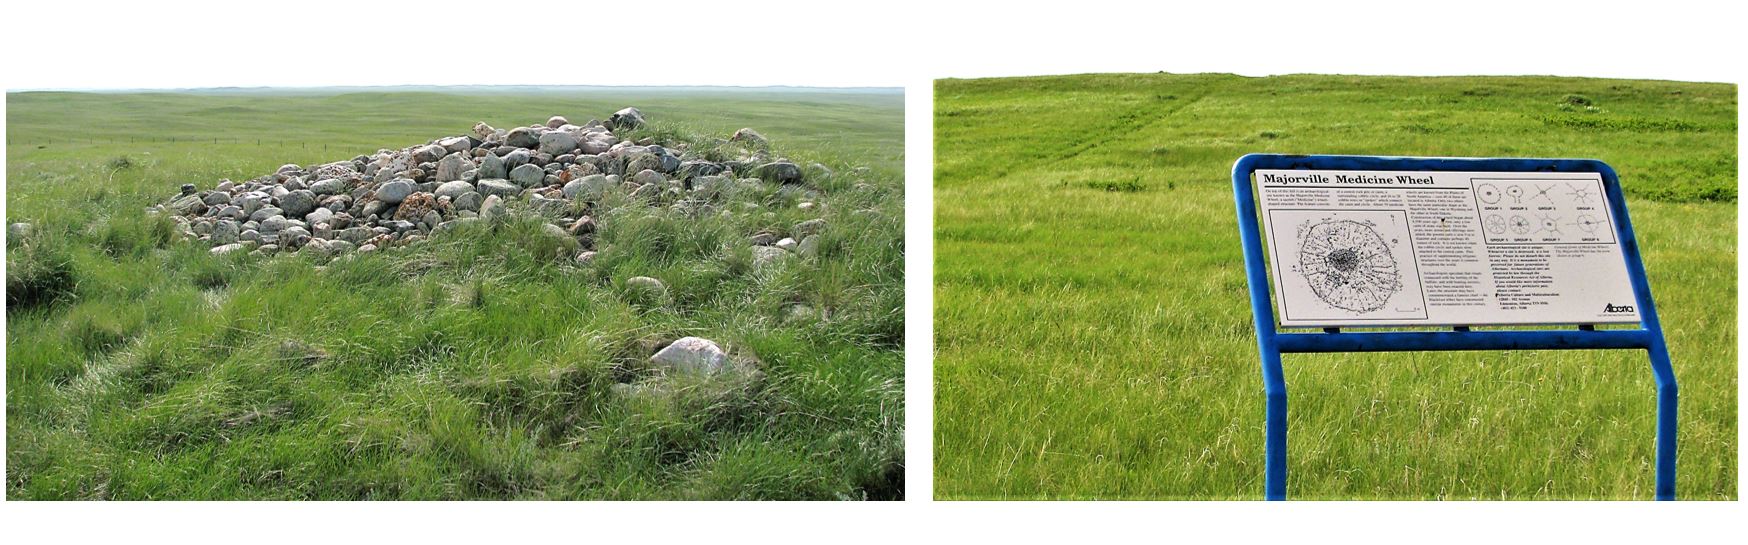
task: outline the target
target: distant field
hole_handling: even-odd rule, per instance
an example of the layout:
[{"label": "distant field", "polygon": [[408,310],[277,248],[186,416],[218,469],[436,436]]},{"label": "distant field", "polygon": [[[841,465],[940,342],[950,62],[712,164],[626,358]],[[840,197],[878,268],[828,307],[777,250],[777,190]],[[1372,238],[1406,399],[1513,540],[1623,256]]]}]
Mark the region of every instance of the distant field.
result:
[{"label": "distant field", "polygon": [[[1737,89],[1734,85],[1529,77],[1436,78],[1147,74],[938,81],[935,90],[935,488],[941,498],[1258,499],[1262,495],[1263,400],[1230,185],[1231,163],[1249,152],[1459,156],[1589,157],[1605,160],[1620,171],[1681,384],[1679,493],[1683,499],[1736,499],[1738,472],[1736,309]],[[1289,356],[1291,497],[1303,499],[1646,499],[1651,498],[1655,391],[1642,352],[1485,352]]]},{"label": "distant field", "polygon": [[[899,92],[585,90],[526,92],[303,92],[152,93],[16,93],[7,95],[6,221],[32,223],[28,242],[8,236],[8,286],[71,286],[62,298],[7,306],[7,499],[900,499],[903,493],[903,100]],[[212,256],[200,244],[172,241],[167,221],[144,212],[190,182],[209,190],[222,178],[248,180],[288,163],[311,165],[466,133],[477,121],[508,128],[562,115],[579,124],[629,106],[639,107],[655,126],[637,136],[724,138],[743,126],[763,132],[777,152],[804,164],[820,161],[838,174],[809,180],[821,207],[804,211],[801,192],[745,194],[722,206],[759,212],[693,218],[668,208],[602,211],[598,263],[589,269],[542,256],[539,219],[505,221],[404,251],[375,253],[321,267],[302,256]],[[702,386],[658,401],[616,395],[612,387],[663,343],[691,334],[716,340],[756,362],[765,378],[722,396]],[[748,267],[747,236],[814,217],[828,220],[816,258],[758,272]],[[634,275],[666,281],[670,301],[654,305],[635,302],[623,283]]]}]

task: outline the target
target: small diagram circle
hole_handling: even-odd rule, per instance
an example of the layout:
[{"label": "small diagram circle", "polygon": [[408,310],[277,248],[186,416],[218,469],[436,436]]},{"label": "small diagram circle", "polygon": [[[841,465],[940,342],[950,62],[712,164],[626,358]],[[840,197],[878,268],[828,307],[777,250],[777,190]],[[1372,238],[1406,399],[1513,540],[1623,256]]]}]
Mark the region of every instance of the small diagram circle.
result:
[{"label": "small diagram circle", "polygon": [[1505,219],[1501,215],[1494,214],[1487,217],[1484,221],[1484,227],[1489,233],[1497,235],[1503,235],[1507,229],[1507,224]]},{"label": "small diagram circle", "polygon": [[1317,297],[1333,307],[1355,312],[1371,312],[1383,308],[1391,297],[1403,288],[1397,264],[1389,245],[1371,224],[1348,220],[1330,220],[1311,226],[1302,240],[1299,269]]},{"label": "small diagram circle", "polygon": [[1576,219],[1576,225],[1582,230],[1588,233],[1596,233],[1602,226],[1602,222],[1592,215],[1588,214],[1580,214]]},{"label": "small diagram circle", "polygon": [[1540,218],[1540,229],[1545,232],[1557,234],[1560,233],[1558,218],[1544,216]]},{"label": "small diagram circle", "polygon": [[1523,187],[1516,185],[1511,185],[1506,188],[1505,193],[1516,201],[1520,202],[1524,192]]},{"label": "small diagram circle", "polygon": [[1520,215],[1513,215],[1510,220],[1510,230],[1518,234],[1527,234],[1532,230],[1533,226],[1529,220]]},{"label": "small diagram circle", "polygon": [[1477,185],[1476,190],[1477,197],[1484,203],[1489,204],[1496,204],[1501,200],[1502,195],[1499,189],[1496,185],[1488,183]]}]

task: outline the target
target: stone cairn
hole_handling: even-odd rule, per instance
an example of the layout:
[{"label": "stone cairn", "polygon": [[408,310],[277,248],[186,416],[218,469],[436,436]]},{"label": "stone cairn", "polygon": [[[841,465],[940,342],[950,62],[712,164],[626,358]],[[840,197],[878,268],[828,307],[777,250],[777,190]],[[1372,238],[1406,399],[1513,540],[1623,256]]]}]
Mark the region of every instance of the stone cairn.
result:
[{"label": "stone cairn", "polygon": [[[551,220],[544,228],[554,237],[573,237],[579,242],[578,265],[587,265],[594,255],[595,218],[574,214],[573,201],[597,203],[610,191],[622,191],[636,205],[668,205],[699,213],[710,212],[713,198],[737,187],[770,183],[801,184],[807,172],[790,161],[770,157],[767,139],[750,128],[737,131],[728,139],[744,150],[735,160],[711,162],[684,149],[668,149],[647,139],[635,143],[621,136],[647,123],[637,108],[624,108],[605,120],[576,125],[557,115],[544,124],[503,130],[479,122],[470,134],[445,137],[424,144],[305,168],[291,163],[270,174],[241,183],[222,179],[212,191],[199,191],[194,184],[183,184],[180,194],[156,209],[173,217],[186,238],[209,243],[213,255],[244,251],[256,256],[296,251],[325,259],[414,245],[459,224],[507,214],[506,200],[525,199],[529,208]],[[672,342],[649,358],[649,365],[668,375],[756,377],[758,373],[709,339],[687,337]],[[801,240],[762,231],[750,237],[755,268],[815,252],[824,218],[800,221],[791,232]],[[666,289],[659,279],[640,276],[626,280],[626,290],[639,301],[657,303],[666,298]],[[618,385],[614,390],[623,395],[667,394],[667,383],[658,379]],[[23,236],[31,226],[20,224],[9,227],[9,236]],[[822,164],[808,168],[830,175]],[[813,209],[813,202],[802,202],[799,207]]]},{"label": "stone cairn", "polygon": [[[711,162],[682,150],[621,137],[647,121],[637,108],[624,108],[605,120],[577,125],[558,115],[543,124],[499,130],[481,122],[469,134],[445,137],[423,144],[309,167],[287,164],[271,174],[243,182],[221,180],[211,191],[199,191],[194,184],[183,184],[180,194],[158,208],[175,218],[186,237],[208,243],[213,254],[245,251],[257,256],[296,251],[329,258],[353,252],[370,252],[416,244],[455,225],[505,214],[505,200],[525,199],[531,209],[557,219],[546,227],[556,236],[576,237],[581,244],[580,265],[592,259],[596,221],[587,215],[571,216],[570,201],[598,202],[610,189],[619,188],[639,203],[708,208],[711,196],[742,183],[803,183],[805,170],[788,160],[769,158],[768,141],[750,128],[735,132],[728,141],[743,144],[745,151],[733,161]],[[811,243],[763,233],[753,238],[755,260],[765,264]],[[797,226],[801,237],[821,226]]]}]

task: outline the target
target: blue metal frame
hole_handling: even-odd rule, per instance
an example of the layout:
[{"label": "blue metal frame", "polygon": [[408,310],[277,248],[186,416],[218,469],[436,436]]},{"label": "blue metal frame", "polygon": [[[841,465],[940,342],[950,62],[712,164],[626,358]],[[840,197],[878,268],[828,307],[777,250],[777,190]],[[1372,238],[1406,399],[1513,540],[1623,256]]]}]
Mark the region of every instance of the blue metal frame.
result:
[{"label": "blue metal frame", "polygon": [[[1285,500],[1287,492],[1287,391],[1280,357],[1284,353],[1490,350],[1641,349],[1647,351],[1657,386],[1656,500],[1673,500],[1675,496],[1676,443],[1678,388],[1632,226],[1616,173],[1606,164],[1592,159],[1493,159],[1251,154],[1241,157],[1233,166],[1233,184],[1266,396],[1265,499]],[[1447,331],[1342,332],[1337,328],[1325,328],[1321,333],[1286,333],[1277,330],[1252,180],[1253,172],[1260,169],[1513,172],[1569,172],[1600,173],[1641,319],[1640,329],[1596,330],[1592,324],[1579,324],[1576,330],[1525,330],[1473,331],[1462,325]]]}]

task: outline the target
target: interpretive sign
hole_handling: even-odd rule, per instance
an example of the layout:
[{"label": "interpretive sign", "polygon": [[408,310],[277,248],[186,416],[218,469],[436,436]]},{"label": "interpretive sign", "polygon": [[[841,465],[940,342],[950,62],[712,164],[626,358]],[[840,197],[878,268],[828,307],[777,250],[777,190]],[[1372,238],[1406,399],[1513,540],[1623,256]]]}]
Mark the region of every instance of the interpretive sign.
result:
[{"label": "interpretive sign", "polygon": [[1634,297],[1599,173],[1257,170],[1253,175],[1282,327],[1638,323]]},{"label": "interpretive sign", "polygon": [[[1240,158],[1233,167],[1233,189],[1266,400],[1264,499],[1283,500],[1287,495],[1287,391],[1282,354],[1410,351],[1638,349],[1647,352],[1657,389],[1655,499],[1675,499],[1678,386],[1618,178],[1604,162],[1576,159],[1479,159],[1253,154]],[[1409,331],[1379,330],[1377,326],[1422,326]],[[1282,331],[1286,328],[1320,326],[1322,332]],[[1575,325],[1511,330],[1510,325]]]}]

